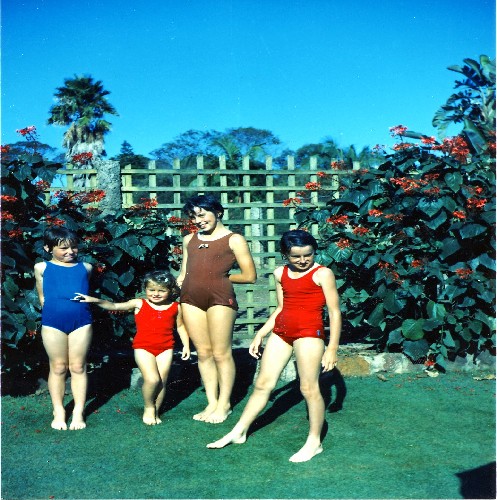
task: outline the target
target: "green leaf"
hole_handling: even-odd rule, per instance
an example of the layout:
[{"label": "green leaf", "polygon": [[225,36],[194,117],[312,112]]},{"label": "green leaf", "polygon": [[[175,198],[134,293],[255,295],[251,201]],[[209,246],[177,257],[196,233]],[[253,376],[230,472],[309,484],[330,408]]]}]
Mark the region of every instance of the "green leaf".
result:
[{"label": "green leaf", "polygon": [[445,211],[441,212],[440,212],[438,216],[434,219],[430,220],[426,220],[425,223],[429,228],[435,230],[439,228],[447,219],[447,215],[446,215]]},{"label": "green leaf", "polygon": [[429,343],[424,339],[414,341],[406,340],[403,344],[403,350],[404,354],[408,356],[411,360],[416,361],[422,358],[426,357],[429,351]]},{"label": "green leaf", "polygon": [[119,276],[119,281],[123,286],[127,286],[133,281],[134,277],[135,274],[133,269],[130,269],[130,270]]},{"label": "green leaf", "polygon": [[478,259],[480,264],[493,271],[497,270],[496,269],[496,263],[495,259],[493,259],[486,254],[482,254]]},{"label": "green leaf", "polygon": [[427,305],[427,311],[429,315],[430,318],[438,319],[442,319],[444,318],[446,314],[446,310],[444,305],[442,304],[438,304],[431,300],[430,300]]},{"label": "green leaf", "polygon": [[380,325],[384,318],[384,308],[382,302],[375,307],[375,308],[367,319],[367,323],[375,327]]},{"label": "green leaf", "polygon": [[404,341],[404,338],[400,330],[397,329],[390,332],[387,343],[388,346],[395,345],[402,345]]},{"label": "green leaf", "polygon": [[384,306],[389,312],[394,313],[400,312],[406,305],[406,301],[398,298],[396,292],[389,290],[386,294],[384,300]]},{"label": "green leaf", "polygon": [[142,244],[144,244],[149,250],[153,250],[157,244],[159,240],[157,238],[150,236],[143,236],[141,239]]},{"label": "green leaf", "polygon": [[452,255],[460,249],[461,249],[461,246],[457,240],[458,239],[452,238],[445,238],[442,242],[442,250],[440,254],[440,257],[444,260],[451,255]]},{"label": "green leaf", "polygon": [[481,234],[485,232],[487,229],[486,227],[478,224],[471,224],[471,223],[463,226],[460,230],[460,234],[463,239],[472,238]]},{"label": "green leaf", "polygon": [[422,198],[419,200],[418,207],[419,209],[431,218],[438,212],[440,211],[443,206],[443,201],[439,199],[434,200],[426,198]]},{"label": "green leaf", "polygon": [[134,235],[130,235],[123,238],[118,239],[114,240],[114,244],[121,248],[127,253],[133,257],[138,258],[142,257],[145,254],[142,248],[139,244],[138,238]]},{"label": "green leaf", "polygon": [[410,340],[421,340],[424,336],[423,325],[424,319],[413,320],[415,319],[407,319],[402,322],[401,330],[404,337]]},{"label": "green leaf", "polygon": [[454,192],[458,192],[463,184],[463,179],[462,175],[458,172],[448,172],[444,177],[445,182],[446,182],[448,187]]},{"label": "green leaf", "polygon": [[444,345],[448,348],[453,348],[455,347],[455,343],[453,338],[449,331],[445,331],[443,337],[443,341]]}]

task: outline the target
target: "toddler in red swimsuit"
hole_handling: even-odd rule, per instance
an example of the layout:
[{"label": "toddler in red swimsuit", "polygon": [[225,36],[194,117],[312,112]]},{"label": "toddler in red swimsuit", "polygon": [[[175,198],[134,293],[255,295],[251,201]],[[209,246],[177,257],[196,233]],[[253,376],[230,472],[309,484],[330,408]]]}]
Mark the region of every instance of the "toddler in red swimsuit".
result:
[{"label": "toddler in red swimsuit", "polygon": [[179,294],[179,289],[174,278],[170,273],[159,271],[147,273],[143,279],[143,289],[146,295],[146,299],[136,298],[123,303],[114,303],[79,293],[75,295],[75,300],[97,304],[101,308],[114,311],[130,311],[134,309],[137,331],[132,344],[136,363],[142,374],[143,380],[142,392],[144,400],[143,422],[148,425],[154,425],[162,422],[159,416],[160,408],[164,399],[167,380],[172,362],[174,342],[173,331],[175,326],[183,345],[181,360],[189,359],[190,355],[189,338],[182,318],[181,305],[175,301]]},{"label": "toddler in red swimsuit", "polygon": [[[206,446],[210,448],[221,448],[232,443],[240,444],[246,442],[248,428],[266,405],[273,390],[283,370],[294,352],[296,359],[301,392],[307,404],[309,425],[309,431],[305,444],[289,458],[290,462],[305,462],[322,452],[321,433],[324,421],[325,406],[319,385],[319,373],[334,369],[337,362],[337,353],[341,327],[341,317],[338,294],[334,275],[331,270],[316,263],[315,255],[318,245],[314,237],[305,231],[295,230],[284,233],[280,242],[280,249],[283,256],[287,261],[287,265],[278,267],[274,272],[278,302],[277,308],[258,332],[249,348],[250,355],[260,358],[259,349],[265,336],[272,332],[268,339],[262,356],[260,369],[253,391],[239,420],[232,430],[222,438]],[[325,349],[324,327],[322,314],[326,304],[330,320],[329,326],[330,334],[328,345]]]}]

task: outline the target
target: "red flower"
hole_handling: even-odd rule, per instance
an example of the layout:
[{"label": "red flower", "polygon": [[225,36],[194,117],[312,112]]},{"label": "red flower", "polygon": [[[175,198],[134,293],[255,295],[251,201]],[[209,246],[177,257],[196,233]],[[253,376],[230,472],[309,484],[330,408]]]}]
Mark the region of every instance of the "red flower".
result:
[{"label": "red flower", "polygon": [[418,259],[419,260],[414,260],[411,262],[411,266],[415,268],[423,267],[424,266],[424,262],[423,261]]},{"label": "red flower", "polygon": [[466,219],[466,215],[464,211],[460,210],[457,210],[452,213],[454,217],[455,217],[462,220]]},{"label": "red flower", "polygon": [[424,136],[421,138],[421,142],[425,144],[434,144],[436,141],[434,137],[433,136],[427,137],[429,136]]},{"label": "red flower", "polygon": [[456,269],[455,273],[462,279],[468,279],[471,274],[473,274],[473,271],[470,269],[462,268],[458,268],[460,269]]},{"label": "red flower", "polygon": [[351,244],[349,240],[345,238],[341,238],[338,242],[335,243],[338,248],[343,249],[344,249],[351,246]]},{"label": "red flower", "polygon": [[376,209],[372,209],[368,211],[368,215],[372,217],[379,217],[384,214],[383,213],[382,211]]},{"label": "red flower", "polygon": [[50,184],[48,181],[40,180],[35,183],[35,186],[38,191],[41,192],[48,190],[50,188]]},{"label": "red flower", "polygon": [[440,194],[440,188],[438,187],[434,187],[425,190],[422,192],[428,196],[436,196]]},{"label": "red flower", "polygon": [[172,254],[175,255],[182,255],[183,252],[181,247],[175,246],[172,251]]},{"label": "red flower", "polygon": [[47,215],[49,216],[46,216],[46,221],[49,226],[62,226],[66,224],[66,222],[65,221],[55,217],[51,216]]},{"label": "red flower", "polygon": [[175,216],[171,216],[168,220],[169,223],[174,224],[182,223],[184,222],[183,219],[180,218]]},{"label": "red flower", "polygon": [[10,239],[14,239],[22,237],[23,233],[23,231],[19,228],[17,229],[11,230],[7,232],[7,234]]},{"label": "red flower", "polygon": [[89,241],[96,244],[97,243],[98,243],[105,239],[105,235],[103,232],[99,232],[92,235],[88,235],[84,237],[85,242],[86,241]]},{"label": "red flower", "polygon": [[432,360],[426,360],[424,363],[425,366],[430,367],[435,366],[436,362]]},{"label": "red flower", "polygon": [[429,181],[435,180],[439,178],[440,176],[440,174],[439,173],[436,173],[432,174],[427,174],[423,176],[424,180]]},{"label": "red flower", "polygon": [[384,216],[386,219],[390,219],[396,221],[394,222],[398,222],[402,220],[404,216],[403,214],[384,214]]},{"label": "red flower", "polygon": [[413,147],[417,147],[417,144],[409,143],[397,143],[392,146],[392,149],[395,151],[400,151],[413,148]]},{"label": "red flower", "polygon": [[[329,176],[331,174],[329,174],[325,172],[319,171],[321,172],[317,172],[317,176],[321,178],[325,178]],[[332,162],[332,166],[333,164],[335,162]]]},{"label": "red flower", "polygon": [[345,161],[341,160],[342,161],[332,161],[330,164],[331,168],[334,170],[343,170],[347,168],[347,164]]},{"label": "red flower", "polygon": [[27,126],[29,127],[24,127],[26,128],[16,130],[16,132],[23,136],[34,134],[36,131],[36,127],[34,126]]},{"label": "red flower", "polygon": [[471,198],[467,199],[467,205],[468,209],[472,209],[473,208],[478,209],[482,209],[485,205],[487,203],[487,199],[482,199]]},{"label": "red flower", "polygon": [[370,229],[359,226],[357,226],[353,229],[353,233],[357,235],[362,236],[368,233]]},{"label": "red flower", "polygon": [[396,126],[390,127],[389,130],[391,134],[392,137],[399,135],[400,136],[405,135],[403,134],[407,131],[407,127],[406,127],[402,125],[398,125]]},{"label": "red flower", "polygon": [[10,212],[3,210],[0,215],[1,216],[1,220],[14,220],[14,216]]},{"label": "red flower", "polygon": [[9,153],[10,149],[10,146],[8,145],[2,145],[0,150],[2,154],[6,154]]},{"label": "red flower", "polygon": [[442,144],[433,146],[432,149],[442,151],[442,152],[454,157],[458,161],[462,163],[466,162],[469,154],[470,153],[468,145],[464,138],[457,136],[453,138],[445,138]]},{"label": "red flower", "polygon": [[92,160],[93,156],[93,153],[89,152],[83,152],[85,153],[80,153],[72,156],[72,159],[73,163],[78,164],[85,164]]},{"label": "red flower", "polygon": [[7,195],[1,195],[1,201],[4,202],[17,202],[18,200],[18,198],[13,196]]},{"label": "red flower", "polygon": [[420,188],[422,185],[426,185],[428,182],[421,179],[417,180],[411,178],[403,177],[398,178],[390,178],[390,180],[393,184],[401,187],[406,194],[410,194],[416,189]]},{"label": "red flower", "polygon": [[321,184],[317,182],[308,182],[305,186],[306,189],[312,191],[317,191],[321,189]]},{"label": "red flower", "polygon": [[326,222],[334,225],[338,225],[340,224],[344,225],[348,223],[348,217],[347,215],[343,215],[339,216],[338,214],[327,219]]},{"label": "red flower", "polygon": [[302,203],[302,199],[298,197],[294,197],[296,198],[290,198],[283,201],[283,206],[287,206],[292,205],[294,206],[299,205]]},{"label": "red flower", "polygon": [[101,263],[100,263],[95,266],[95,271],[100,274],[104,272],[106,269],[106,265]]}]

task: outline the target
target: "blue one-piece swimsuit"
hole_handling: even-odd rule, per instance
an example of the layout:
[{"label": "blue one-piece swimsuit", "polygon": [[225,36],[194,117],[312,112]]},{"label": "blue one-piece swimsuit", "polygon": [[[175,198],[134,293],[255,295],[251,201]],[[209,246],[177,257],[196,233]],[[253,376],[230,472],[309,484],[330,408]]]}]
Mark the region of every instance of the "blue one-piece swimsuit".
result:
[{"label": "blue one-piece swimsuit", "polygon": [[43,283],[44,305],[42,311],[42,326],[51,327],[68,334],[81,327],[92,323],[92,318],[89,304],[72,300],[77,292],[88,294],[89,288],[88,272],[83,263],[79,262],[74,267],[66,267],[47,262],[46,268],[43,275]]}]

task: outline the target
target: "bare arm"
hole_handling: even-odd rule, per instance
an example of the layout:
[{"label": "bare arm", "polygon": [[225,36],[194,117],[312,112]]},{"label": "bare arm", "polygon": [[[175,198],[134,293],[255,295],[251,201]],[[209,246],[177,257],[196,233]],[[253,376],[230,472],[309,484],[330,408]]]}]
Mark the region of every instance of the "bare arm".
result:
[{"label": "bare arm", "polygon": [[254,357],[259,358],[260,356],[259,350],[263,339],[265,337],[273,330],[276,318],[283,308],[283,292],[281,284],[281,278],[283,270],[283,267],[279,267],[273,273],[276,285],[277,301],[277,306],[274,312],[270,316],[264,325],[259,330],[253,340],[249,348],[250,354]]},{"label": "bare arm", "polygon": [[181,288],[183,282],[186,276],[187,264],[188,256],[188,252],[187,248],[189,243],[193,236],[193,233],[188,235],[183,239],[182,252],[182,261],[181,270],[176,280],[179,287]]},{"label": "bare arm", "polygon": [[234,274],[230,274],[229,278],[232,283],[241,284],[256,283],[257,275],[254,262],[247,242],[243,236],[239,234],[233,234],[229,240],[230,247],[234,253],[237,262],[240,268],[240,273]]},{"label": "bare arm", "polygon": [[46,268],[46,262],[40,262],[35,264],[34,269],[34,274],[36,282],[36,288],[41,306],[43,309],[44,304],[43,281],[43,275]]},{"label": "bare arm", "polygon": [[328,371],[334,368],[337,361],[337,352],[338,350],[342,324],[339,300],[339,295],[337,290],[335,277],[333,272],[329,269],[323,267],[316,273],[318,281],[317,284],[321,286],[324,294],[329,315],[329,319],[330,337],[329,342],[322,359],[323,371]]},{"label": "bare arm", "polygon": [[190,358],[191,351],[190,350],[190,342],[188,334],[185,326],[183,320],[181,305],[178,305],[178,313],[176,321],[176,325],[177,331],[179,335],[183,346],[181,359],[185,360]]},{"label": "bare arm", "polygon": [[117,311],[129,311],[134,309],[139,310],[142,305],[142,299],[132,299],[126,302],[120,303],[115,303],[102,299],[86,295],[80,293],[76,293],[74,300],[81,302],[89,303],[93,303],[106,310]]}]

